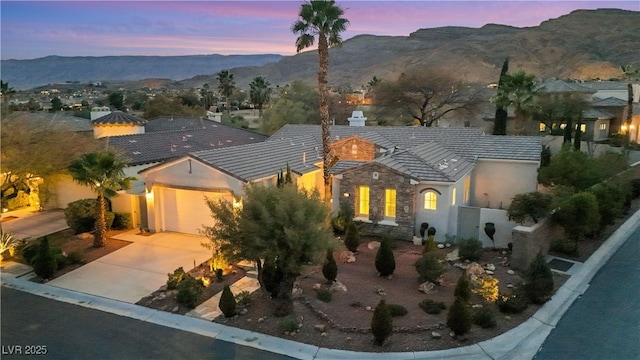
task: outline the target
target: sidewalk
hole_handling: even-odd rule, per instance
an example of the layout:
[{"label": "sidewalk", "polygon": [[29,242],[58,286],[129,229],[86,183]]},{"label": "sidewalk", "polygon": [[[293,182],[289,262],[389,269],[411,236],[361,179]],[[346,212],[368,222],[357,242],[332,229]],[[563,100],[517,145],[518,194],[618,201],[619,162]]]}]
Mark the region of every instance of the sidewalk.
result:
[{"label": "sidewalk", "polygon": [[59,288],[45,284],[39,284],[27,281],[5,272],[0,274],[2,285],[45,297],[136,319],[195,333],[213,338],[301,359],[392,359],[396,360],[409,359],[532,359],[546,338],[572,303],[589,287],[589,282],[598,271],[640,225],[640,211],[637,211],[576,271],[554,295],[552,299],[541,307],[529,320],[517,327],[490,340],[459,348],[435,351],[392,353],[367,353],[330,349],[299,343],[289,340],[226,326],[208,321],[208,317],[213,316],[215,302],[201,305],[198,317],[178,315],[101,297],[89,295]]}]

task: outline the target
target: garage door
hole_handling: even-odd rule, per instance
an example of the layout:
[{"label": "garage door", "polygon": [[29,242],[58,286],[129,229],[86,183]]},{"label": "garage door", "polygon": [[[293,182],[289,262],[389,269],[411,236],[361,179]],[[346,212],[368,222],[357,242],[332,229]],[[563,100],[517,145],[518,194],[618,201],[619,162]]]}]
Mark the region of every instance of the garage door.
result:
[{"label": "garage door", "polygon": [[213,221],[211,217],[209,208],[205,205],[205,196],[215,200],[224,198],[231,200],[231,194],[179,189],[159,188],[160,198],[162,231],[172,231],[184,233],[197,234],[203,228],[203,224],[207,225],[211,225]]}]

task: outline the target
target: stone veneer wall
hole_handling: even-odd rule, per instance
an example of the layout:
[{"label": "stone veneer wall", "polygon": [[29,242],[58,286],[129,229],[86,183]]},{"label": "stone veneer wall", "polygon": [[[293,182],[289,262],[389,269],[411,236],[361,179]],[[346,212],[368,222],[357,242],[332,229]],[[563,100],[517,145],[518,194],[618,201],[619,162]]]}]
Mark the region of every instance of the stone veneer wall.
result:
[{"label": "stone veneer wall", "polygon": [[539,251],[546,255],[548,253],[551,242],[562,237],[564,233],[564,229],[547,218],[540,222],[530,227],[522,226],[516,226],[512,232],[512,241],[513,249],[511,257],[511,267],[517,270],[526,270]]},{"label": "stone veneer wall", "polygon": [[[365,185],[370,186],[370,205],[369,216],[370,222],[363,221],[360,227],[361,235],[382,235],[387,234],[394,238],[411,241],[414,234],[415,210],[415,186],[410,184],[410,178],[407,177],[378,164],[372,163],[344,173],[340,182],[340,188],[339,197],[341,206],[348,205],[357,218],[358,186]],[[384,214],[385,194],[385,189],[396,189],[396,225],[381,224],[374,220],[378,217],[382,218]],[[373,172],[378,172],[378,179],[373,179]],[[343,196],[348,193],[348,197]]]},{"label": "stone veneer wall", "polygon": [[[341,160],[358,161],[372,161],[376,156],[376,148],[374,143],[355,136],[353,136],[332,142],[330,146],[332,154]],[[355,154],[352,152],[353,144],[357,146]]]}]

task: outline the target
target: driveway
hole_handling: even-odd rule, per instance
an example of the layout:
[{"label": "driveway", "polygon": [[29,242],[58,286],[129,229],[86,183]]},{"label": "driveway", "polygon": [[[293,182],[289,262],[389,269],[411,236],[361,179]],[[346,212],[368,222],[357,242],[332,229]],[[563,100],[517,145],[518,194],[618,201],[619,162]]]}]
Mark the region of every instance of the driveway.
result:
[{"label": "driveway", "polygon": [[147,296],[167,282],[167,273],[172,273],[176,268],[181,267],[188,270],[212,257],[210,251],[200,245],[209,240],[205,237],[180,233],[166,232],[156,233],[149,236],[136,235],[137,229],[114,236],[115,238],[132,242],[133,243],[57,278],[47,283],[53,286],[130,303],[134,303]]},{"label": "driveway", "polygon": [[64,230],[68,228],[63,211],[58,209],[38,212],[33,207],[19,210],[2,214],[2,231],[11,233],[19,239],[33,239]]}]

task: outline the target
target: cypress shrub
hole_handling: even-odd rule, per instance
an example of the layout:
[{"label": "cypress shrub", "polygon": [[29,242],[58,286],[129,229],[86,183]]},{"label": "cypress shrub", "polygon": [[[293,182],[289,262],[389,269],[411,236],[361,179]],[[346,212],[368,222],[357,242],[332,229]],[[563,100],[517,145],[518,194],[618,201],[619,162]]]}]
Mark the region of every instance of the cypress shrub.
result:
[{"label": "cypress shrub", "polygon": [[352,221],[350,221],[346,228],[345,241],[344,239],[345,246],[348,250],[355,253],[360,245],[360,238],[356,224]]},{"label": "cypress shrub", "polygon": [[417,260],[414,265],[419,275],[419,280],[422,282],[429,281],[433,283],[437,283],[440,277],[446,270],[446,266],[441,263],[441,256],[434,253],[427,253]]},{"label": "cypress shrub", "polygon": [[387,276],[392,275],[395,270],[396,265],[394,255],[391,246],[390,240],[388,237],[384,237],[376,255],[375,262],[375,266],[381,277],[382,276]]},{"label": "cypress shrub", "polygon": [[326,256],[326,261],[322,268],[322,272],[327,281],[331,283],[335,281],[337,276],[338,269],[337,264],[334,258],[332,249],[328,249]]},{"label": "cypress shrub", "polygon": [[45,235],[41,240],[38,253],[33,259],[33,264],[34,272],[40,277],[44,279],[50,279],[54,274],[57,269],[57,264],[55,256],[51,250],[49,244],[48,239]]},{"label": "cypress shrub", "polygon": [[552,293],[554,284],[553,277],[550,267],[541,253],[538,254],[529,266],[524,276],[525,283],[524,286],[524,290],[528,298],[535,304],[541,304],[547,301],[549,297]]},{"label": "cypress shrub", "polygon": [[466,302],[469,302],[471,295],[471,289],[469,281],[465,272],[461,275],[456,284],[454,292],[454,296],[460,298]]},{"label": "cypress shrub", "polygon": [[461,298],[457,297],[451,306],[447,315],[447,326],[457,335],[462,335],[466,333],[471,329],[472,323],[472,316],[464,301]]},{"label": "cypress shrub", "polygon": [[219,305],[220,310],[221,310],[225,317],[233,317],[236,312],[236,301],[234,296],[228,284],[224,288],[220,298]]},{"label": "cypress shrub", "polygon": [[381,346],[391,333],[393,327],[391,314],[384,300],[380,300],[374,311],[373,317],[371,322],[371,326],[372,332],[374,336],[374,343]]}]

